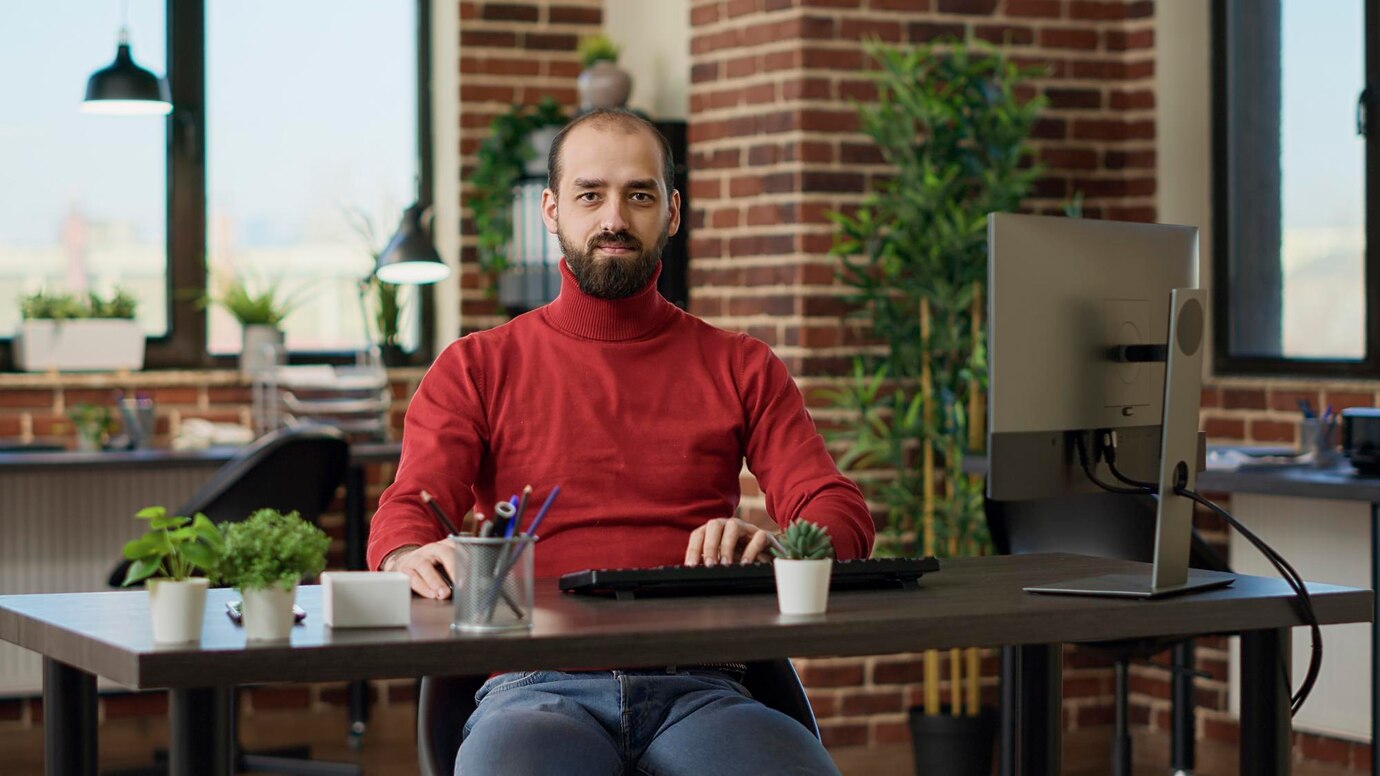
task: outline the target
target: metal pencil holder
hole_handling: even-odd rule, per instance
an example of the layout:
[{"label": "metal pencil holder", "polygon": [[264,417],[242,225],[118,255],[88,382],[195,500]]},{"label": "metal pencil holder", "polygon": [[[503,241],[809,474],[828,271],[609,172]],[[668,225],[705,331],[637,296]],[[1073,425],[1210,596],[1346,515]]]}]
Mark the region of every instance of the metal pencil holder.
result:
[{"label": "metal pencil holder", "polygon": [[493,537],[450,536],[455,549],[456,571],[455,585],[452,596],[454,608],[452,625],[455,629],[473,631],[497,631],[530,628],[533,603],[533,550],[534,536]]}]

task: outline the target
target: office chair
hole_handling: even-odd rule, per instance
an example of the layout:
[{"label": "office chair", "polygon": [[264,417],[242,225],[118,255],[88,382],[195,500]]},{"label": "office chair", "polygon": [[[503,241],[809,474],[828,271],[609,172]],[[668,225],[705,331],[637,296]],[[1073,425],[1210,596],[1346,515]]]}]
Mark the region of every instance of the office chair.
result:
[{"label": "office chair", "polygon": [[[270,507],[285,513],[296,510],[304,519],[314,523],[330,505],[344,480],[349,460],[349,447],[344,435],[333,426],[305,425],[270,433],[240,451],[172,514],[191,516],[200,511],[217,524],[245,520],[253,510]],[[232,692],[231,721],[235,772],[269,772],[293,774],[335,774],[351,776],[362,772],[354,764],[310,762],[308,747],[292,747],[260,753],[246,753],[238,742],[236,727],[238,719],[237,699]],[[112,572],[108,584],[119,588],[130,562],[123,560]],[[166,767],[158,767],[118,772],[125,776],[137,773],[166,773]]]},{"label": "office chair", "polygon": [[[421,680],[418,696],[418,760],[422,776],[441,776],[453,773],[465,723],[475,708],[474,696],[488,676],[428,676]],[[743,684],[753,697],[767,706],[782,712],[799,722],[817,738],[820,734],[814,715],[800,680],[788,659],[748,662]]]},{"label": "office chair", "polygon": [[[1156,524],[1156,503],[1151,497],[1105,493],[1092,493],[1024,501],[985,501],[985,515],[994,546],[999,554],[1062,552],[1145,562],[1152,562]],[[1128,729],[1128,672],[1130,660],[1142,660],[1173,648],[1172,677],[1171,772],[1187,774],[1194,768],[1195,722],[1193,679],[1196,674],[1192,639],[1156,638],[1091,643],[1083,644],[1112,657],[1115,671],[1115,721],[1112,776],[1131,776],[1131,742]],[[1189,564],[1193,568],[1229,572],[1228,564],[1193,530]]]}]

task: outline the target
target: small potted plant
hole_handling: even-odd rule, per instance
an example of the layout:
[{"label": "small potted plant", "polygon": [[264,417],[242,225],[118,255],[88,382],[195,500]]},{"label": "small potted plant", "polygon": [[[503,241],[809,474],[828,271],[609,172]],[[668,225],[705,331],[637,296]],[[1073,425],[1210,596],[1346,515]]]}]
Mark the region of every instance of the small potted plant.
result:
[{"label": "small potted plant", "polygon": [[109,298],[92,292],[83,300],[71,294],[41,290],[19,299],[22,321],[14,339],[15,358],[18,368],[27,371],[81,371],[136,370],[143,367],[145,348],[145,334],[136,319],[137,301],[130,293],[117,288]]},{"label": "small potted plant", "polygon": [[266,508],[255,511],[243,521],[230,524],[224,528],[224,546],[212,575],[219,583],[237,587],[242,595],[242,618],[248,640],[283,640],[289,637],[294,620],[292,608],[297,586],[304,577],[314,577],[324,571],[329,539],[319,528],[304,520],[294,511],[285,515],[274,509]]},{"label": "small potted plant", "polygon": [[94,452],[101,450],[108,439],[118,428],[114,412],[111,407],[86,403],[78,403],[68,408],[67,417],[74,425],[77,436],[77,446],[80,451]]},{"label": "small potted plant", "polygon": [[580,98],[580,108],[582,112],[598,108],[622,107],[627,101],[631,93],[632,83],[630,75],[616,64],[621,49],[604,35],[594,35],[582,39],[578,45],[578,53],[584,69],[577,78],[577,88]]},{"label": "small potted plant", "polygon": [[833,556],[832,541],[826,529],[810,521],[797,519],[773,542],[772,553],[775,557],[773,564],[779,606],[781,614],[796,615],[820,614],[826,611]]},{"label": "small potted plant", "polygon": [[144,580],[148,593],[154,641],[160,643],[184,643],[200,641],[208,579],[192,575],[197,572],[207,572],[214,566],[223,546],[221,532],[204,514],[199,513],[192,517],[169,515],[164,507],[157,506],[141,509],[134,517],[149,521],[148,532],[124,545],[123,554],[131,563],[122,584],[128,586]]},{"label": "small potted plant", "polygon": [[260,291],[251,290],[249,283],[243,278],[230,276],[221,279],[216,292],[204,298],[202,303],[218,305],[231,314],[242,326],[242,344],[239,363],[241,372],[251,374],[276,365],[278,352],[283,348],[284,334],[279,325],[298,304],[297,296],[281,294],[278,282],[270,282]]}]

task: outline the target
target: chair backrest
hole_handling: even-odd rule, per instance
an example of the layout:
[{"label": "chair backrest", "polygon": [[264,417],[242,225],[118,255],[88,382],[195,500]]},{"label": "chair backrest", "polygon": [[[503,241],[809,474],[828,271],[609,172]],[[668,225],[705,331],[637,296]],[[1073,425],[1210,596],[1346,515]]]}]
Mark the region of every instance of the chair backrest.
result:
[{"label": "chair backrest", "polygon": [[[465,723],[475,708],[474,697],[487,676],[429,676],[423,678],[418,697],[418,741],[419,763],[423,776],[440,776],[453,773]],[[797,720],[816,737],[820,735],[814,715],[800,680],[788,659],[749,662],[743,683],[755,699]]]},{"label": "chair backrest", "polygon": [[[1156,524],[1156,503],[1151,497],[1104,493],[1087,493],[1054,498],[1017,501],[985,501],[985,512],[988,526],[997,552],[1003,554],[1022,554],[1044,552],[1065,552],[1143,562],[1152,562]],[[1231,571],[1225,561],[1203,540],[1195,529],[1191,538],[1190,567],[1218,571]]]},{"label": "chair backrest", "polygon": [[[285,513],[296,510],[303,519],[313,522],[329,507],[339,487],[344,481],[349,459],[349,445],[341,431],[331,426],[308,425],[272,432],[241,450],[227,462],[194,494],[172,513],[182,515],[205,514],[215,523],[235,522],[245,519],[253,511],[262,508],[273,508]],[[116,588],[122,584],[129,562],[123,561],[111,572],[109,585]]]}]

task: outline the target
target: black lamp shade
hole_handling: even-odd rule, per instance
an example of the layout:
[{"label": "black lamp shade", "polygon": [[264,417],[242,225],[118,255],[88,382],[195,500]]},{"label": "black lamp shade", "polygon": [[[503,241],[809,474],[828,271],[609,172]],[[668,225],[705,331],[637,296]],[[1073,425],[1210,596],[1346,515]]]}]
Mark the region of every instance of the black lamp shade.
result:
[{"label": "black lamp shade", "polygon": [[387,283],[420,285],[434,283],[449,277],[451,269],[440,257],[422,221],[424,209],[418,204],[414,204],[404,212],[398,230],[378,257],[375,273],[379,280]]},{"label": "black lamp shade", "polygon": [[112,64],[94,73],[89,79],[82,108],[83,112],[117,114],[169,114],[172,107],[166,82],[151,72],[141,67],[133,61],[128,43],[121,41],[118,46],[116,57]]}]

